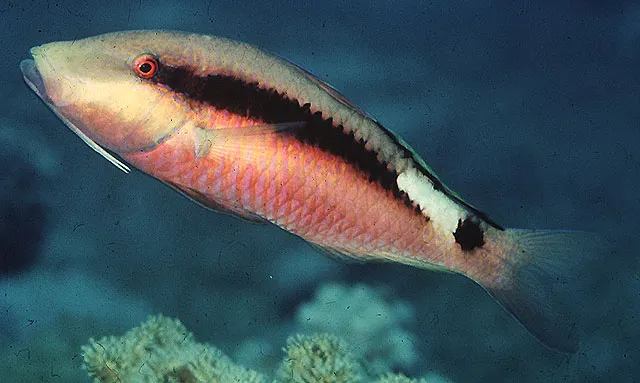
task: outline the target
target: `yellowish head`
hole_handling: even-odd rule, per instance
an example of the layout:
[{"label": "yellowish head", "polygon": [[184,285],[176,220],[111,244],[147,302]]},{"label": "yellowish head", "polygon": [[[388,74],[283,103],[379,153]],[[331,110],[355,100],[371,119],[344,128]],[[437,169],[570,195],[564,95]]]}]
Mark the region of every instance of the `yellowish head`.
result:
[{"label": "yellowish head", "polygon": [[[156,59],[174,60],[184,57],[185,47],[180,45],[181,38],[175,34],[149,31],[136,31],[114,33],[78,40],[45,44],[31,49],[33,60],[24,60],[20,65],[26,82],[54,111],[73,130],[98,152],[102,147],[120,154],[149,150],[176,131],[185,122],[187,106],[165,87],[156,85],[147,81],[150,74],[158,69]],[[101,154],[108,155],[103,149]]]}]

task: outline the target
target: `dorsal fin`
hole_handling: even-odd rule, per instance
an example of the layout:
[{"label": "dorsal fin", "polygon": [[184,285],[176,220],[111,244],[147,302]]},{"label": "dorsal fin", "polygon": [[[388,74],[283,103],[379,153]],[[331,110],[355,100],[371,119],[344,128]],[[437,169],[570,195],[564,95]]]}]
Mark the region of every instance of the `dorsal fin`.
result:
[{"label": "dorsal fin", "polygon": [[331,85],[317,77],[305,69],[294,63],[285,59],[287,61],[293,65],[296,69],[308,79],[330,95],[336,100],[340,103],[349,108],[359,113],[364,116],[368,116],[364,111],[357,106],[353,104],[339,91]]},{"label": "dorsal fin", "polygon": [[467,202],[462,197],[442,183],[439,178],[435,173],[417,153],[414,149],[410,146],[396,133],[385,127],[358,107],[353,104],[335,88],[296,64],[291,62],[294,67],[309,80],[314,83],[330,95],[338,102],[371,120],[377,127],[383,131],[412,158],[416,168],[430,180],[436,188],[440,190],[450,198],[460,205],[471,211],[477,216],[492,226],[500,230],[504,230],[504,228],[496,222],[491,219],[487,214],[479,210]]},{"label": "dorsal fin", "polygon": [[436,188],[440,190],[450,198],[460,205],[464,207],[493,227],[500,230],[504,230],[504,227],[500,225],[489,217],[486,213],[482,212],[466,201],[458,194],[443,183],[436,174],[417,153],[404,139],[394,132],[377,123],[380,128],[390,134],[398,145],[404,148],[411,156],[418,170],[428,178]]}]

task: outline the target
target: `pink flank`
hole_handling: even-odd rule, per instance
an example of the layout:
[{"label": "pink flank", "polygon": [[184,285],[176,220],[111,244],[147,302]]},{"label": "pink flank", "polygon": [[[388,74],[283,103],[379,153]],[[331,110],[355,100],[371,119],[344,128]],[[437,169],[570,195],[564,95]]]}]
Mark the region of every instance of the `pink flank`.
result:
[{"label": "pink flank", "polygon": [[232,210],[252,212],[313,243],[364,258],[381,258],[414,256],[424,253],[428,245],[423,239],[431,236],[431,225],[426,218],[418,214],[374,182],[368,182],[368,176],[351,166],[340,158],[298,141],[286,135],[268,134],[231,137],[218,146],[214,140],[209,152],[201,158],[195,159],[195,135],[193,128],[183,128],[180,132],[149,152],[130,154],[123,156],[138,168],[163,181],[196,191],[201,195]]}]

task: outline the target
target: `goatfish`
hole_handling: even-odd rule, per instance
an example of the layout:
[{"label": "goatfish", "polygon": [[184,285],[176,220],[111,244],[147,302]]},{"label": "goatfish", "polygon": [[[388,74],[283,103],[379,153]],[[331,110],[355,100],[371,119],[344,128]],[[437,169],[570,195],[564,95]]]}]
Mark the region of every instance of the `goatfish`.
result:
[{"label": "goatfish", "polygon": [[121,170],[128,173],[131,166],[155,178],[207,208],[257,222],[269,222],[300,237],[320,251],[336,258],[363,261],[390,261],[417,267],[461,274],[478,283],[543,344],[563,352],[576,352],[579,339],[574,328],[577,320],[567,310],[572,298],[567,290],[574,268],[596,251],[585,232],[505,228],[468,203],[441,181],[417,153],[400,137],[358,108],[330,85],[295,64],[246,43],[211,36],[161,30],[116,32],[72,41],[54,42],[31,48],[31,57],[19,64],[26,83],[51,110],[89,146]]}]

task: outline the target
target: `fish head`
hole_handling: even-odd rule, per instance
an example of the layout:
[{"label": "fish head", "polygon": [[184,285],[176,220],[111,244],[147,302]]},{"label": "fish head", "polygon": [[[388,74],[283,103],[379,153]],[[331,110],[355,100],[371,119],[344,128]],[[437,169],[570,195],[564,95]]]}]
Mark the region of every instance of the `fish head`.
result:
[{"label": "fish head", "polygon": [[23,61],[20,65],[25,81],[40,98],[74,131],[97,151],[104,148],[121,155],[133,152],[146,151],[152,149],[177,130],[184,122],[185,103],[178,100],[170,90],[151,81],[147,74],[158,70],[158,57],[181,56],[184,50],[179,47],[178,41],[169,42],[151,31],[111,33],[79,40],[48,43],[31,49],[32,59]]}]

